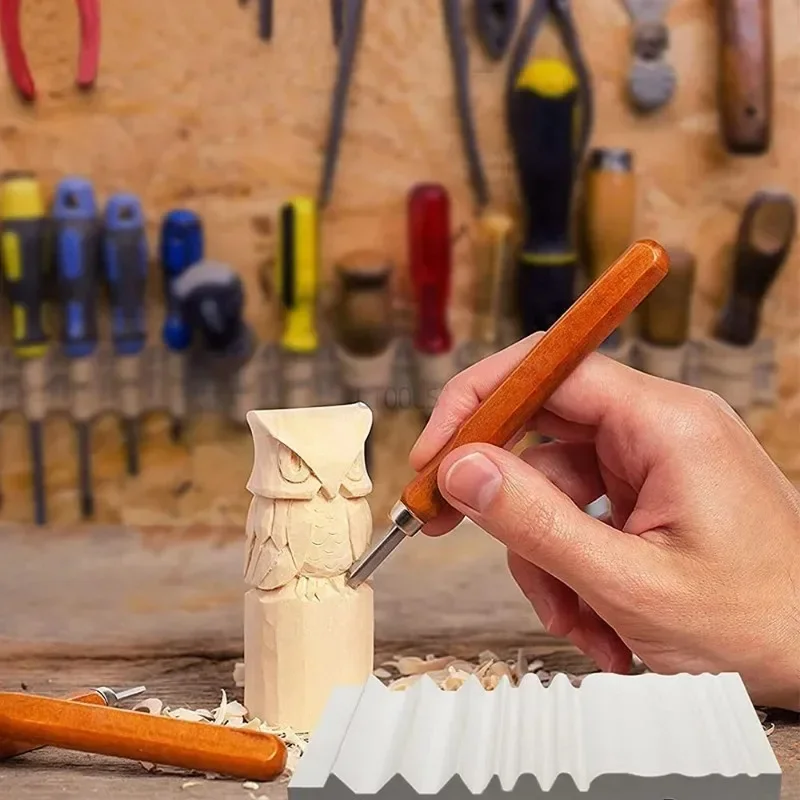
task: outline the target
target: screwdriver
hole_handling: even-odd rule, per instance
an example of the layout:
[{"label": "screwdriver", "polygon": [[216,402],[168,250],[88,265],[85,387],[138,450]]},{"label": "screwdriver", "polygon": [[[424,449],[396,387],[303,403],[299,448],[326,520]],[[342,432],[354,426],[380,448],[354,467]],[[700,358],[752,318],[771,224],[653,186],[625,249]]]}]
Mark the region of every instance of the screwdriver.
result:
[{"label": "screwdriver", "polygon": [[[146,687],[140,686],[118,692],[106,687],[98,687],[87,692],[66,699],[72,702],[86,703],[96,705],[103,705],[111,707],[117,706],[119,702],[139,695],[146,691]],[[0,738],[0,761],[7,759],[38,749],[44,745],[15,741]]]},{"label": "screwdriver", "polygon": [[44,746],[49,745],[65,749],[113,756],[254,780],[268,780],[280,776],[286,764],[287,750],[283,741],[275,735],[258,731],[182,720],[124,709],[14,693],[0,693],[0,736]]},{"label": "screwdriver", "polygon": [[755,193],[748,202],[741,218],[735,246],[732,282],[729,297],[716,327],[715,337],[724,343],[744,347],[750,345],[756,340],[760,323],[761,306],[781,267],[787,259],[796,230],[797,220],[795,200],[791,194],[781,190],[762,190]]},{"label": "screwdriver", "polygon": [[46,508],[43,443],[43,421],[47,411],[45,357],[47,353],[49,338],[44,299],[47,272],[47,223],[40,185],[31,173],[13,172],[4,175],[0,188],[0,218],[2,225],[2,254],[3,270],[12,315],[12,341],[15,354],[22,362],[21,376],[23,412],[28,422],[33,480],[34,521],[40,525],[46,522]]},{"label": "screwdriver", "polygon": [[[633,238],[636,204],[636,185],[633,170],[633,157],[630,150],[615,148],[596,148],[590,152],[585,187],[586,209],[585,217],[587,245],[590,253],[589,262],[589,278],[594,281],[626,248]],[[615,331],[604,344],[610,348],[617,348],[621,343],[622,331]]]},{"label": "screwdriver", "polygon": [[95,366],[94,356],[98,342],[97,301],[97,286],[100,276],[101,244],[97,204],[92,184],[83,178],[71,177],[63,180],[57,185],[52,211],[55,240],[55,260],[62,307],[62,351],[70,361],[71,407],[77,439],[81,515],[86,519],[94,514],[91,461],[90,424],[97,410]]},{"label": "screwdriver", "polygon": [[576,178],[579,85],[577,75],[566,62],[555,59],[531,59],[520,72],[508,101],[508,124],[525,211],[521,253],[517,270],[518,301],[523,335],[546,330],[566,311],[574,298],[577,260],[572,234],[573,190]]},{"label": "screwdriver", "polygon": [[183,209],[174,209],[165,214],[161,225],[159,247],[161,264],[164,277],[164,293],[166,304],[166,314],[162,332],[162,340],[168,351],[168,401],[171,418],[171,439],[178,442],[182,435],[186,413],[186,354],[192,342],[192,332],[182,313],[181,305],[174,296],[174,283],[188,268],[204,259],[204,234],[201,220],[194,211]]},{"label": "screwdriver", "polygon": [[640,341],[637,349],[641,368],[647,373],[675,381],[682,381],[686,357],[685,345],[689,337],[691,303],[696,273],[696,260],[693,254],[683,248],[669,247],[670,268],[666,277],[643,302],[640,309]]},{"label": "screwdriver", "polygon": [[148,251],[142,207],[137,197],[126,193],[117,193],[108,200],[105,211],[103,245],[103,260],[111,307],[113,347],[117,359],[116,366],[127,456],[127,470],[130,475],[137,475],[139,471],[138,423],[141,410],[141,354],[146,344],[146,332],[144,307],[148,261]]},{"label": "screwdriver", "polygon": [[279,216],[276,268],[276,286],[281,305],[283,328],[280,343],[283,356],[283,406],[289,408],[309,407],[316,403],[315,378],[315,359],[319,340],[316,322],[316,307],[319,269],[318,216],[315,202],[309,197],[297,197],[282,206]]},{"label": "screwdriver", "polygon": [[570,374],[636,307],[668,272],[668,256],[663,247],[652,240],[643,240],[633,244],[567,311],[533,346],[526,356],[460,426],[457,432],[442,449],[406,487],[399,501],[390,512],[391,528],[387,534],[351,568],[347,575],[347,584],[353,588],[363,583],[403,540],[414,535],[447,507],[437,487],[437,471],[444,457],[458,446],[478,442],[504,446],[540,408]]},{"label": "screwdriver", "polygon": [[721,129],[727,151],[739,155],[759,155],[768,151],[771,139],[773,95],[772,36],[771,0],[717,0],[719,41],[718,85]]},{"label": "screwdriver", "polygon": [[450,205],[449,195],[443,185],[432,183],[422,183],[411,188],[408,198],[408,232],[409,270],[416,310],[416,320],[413,343],[418,382],[418,401],[424,413],[430,413],[442,388],[454,373],[453,344],[447,313],[450,292],[452,251]]},{"label": "screwdriver", "polygon": [[480,360],[504,347],[509,336],[506,330],[510,295],[509,282],[511,275],[512,241],[513,222],[509,216],[495,212],[487,212],[479,219],[476,240],[476,258],[477,278],[475,312],[475,328],[476,360]]}]

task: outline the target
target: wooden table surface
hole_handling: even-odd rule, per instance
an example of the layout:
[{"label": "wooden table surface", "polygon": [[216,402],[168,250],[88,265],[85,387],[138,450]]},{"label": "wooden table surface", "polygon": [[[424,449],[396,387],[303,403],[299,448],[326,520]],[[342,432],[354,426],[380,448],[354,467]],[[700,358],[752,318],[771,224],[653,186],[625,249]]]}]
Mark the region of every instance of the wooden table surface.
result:
[{"label": "wooden table surface", "polygon": [[[20,690],[58,696],[89,686],[106,685],[116,688],[146,684],[148,693],[174,706],[215,707],[224,688],[230,697],[242,699],[232,680],[233,665],[242,656],[242,535],[238,530],[200,529],[139,532],[129,529],[41,530],[0,527],[0,690]],[[487,647],[502,655],[519,647],[544,659],[547,670],[590,671],[593,665],[567,645],[542,634],[526,603],[506,574],[503,550],[481,532],[466,526],[456,534],[436,541],[419,538],[399,549],[376,576],[377,661],[397,654],[450,654],[472,658]],[[277,799],[286,797],[285,779],[250,792],[239,781],[146,772],[138,763],[45,748],[0,766],[0,798],[29,799],[109,797],[119,800],[139,798]],[[776,728],[770,740],[784,771],[782,800],[800,800],[800,727],[796,715],[775,714]]]}]

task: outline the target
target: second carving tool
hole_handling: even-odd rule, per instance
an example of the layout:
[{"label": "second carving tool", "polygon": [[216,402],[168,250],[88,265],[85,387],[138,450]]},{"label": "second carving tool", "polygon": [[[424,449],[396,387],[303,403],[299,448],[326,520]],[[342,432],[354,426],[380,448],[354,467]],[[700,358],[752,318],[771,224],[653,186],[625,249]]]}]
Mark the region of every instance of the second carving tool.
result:
[{"label": "second carving tool", "polygon": [[52,210],[55,240],[55,259],[62,310],[62,349],[70,364],[71,413],[74,421],[77,439],[81,515],[86,519],[94,514],[91,460],[91,423],[98,410],[95,354],[98,342],[97,296],[101,259],[98,211],[93,188],[90,182],[82,178],[66,178],[57,187]]},{"label": "second carving tool", "polygon": [[414,186],[408,196],[408,231],[409,273],[415,302],[416,322],[413,338],[417,403],[424,413],[430,413],[442,388],[456,371],[454,360],[453,343],[448,317],[452,263],[452,236],[449,195],[444,187],[438,184],[428,183]]},{"label": "second carving tool", "polygon": [[686,366],[692,296],[696,272],[696,260],[693,254],[683,249],[670,247],[668,251],[670,259],[670,270],[666,277],[643,302],[640,309],[640,328],[637,352],[640,368],[649,374],[675,381],[683,381]]},{"label": "second carving tool", "polygon": [[458,447],[473,443],[487,443],[503,447],[546,402],[553,393],[573,371],[641,302],[666,275],[669,263],[666,250],[651,239],[635,243],[580,297],[542,338],[536,342],[525,357],[459,427],[458,431],[441,450],[406,487],[390,514],[391,526],[389,532],[348,572],[347,581],[352,588],[362,584],[401,542],[417,533],[448,506],[438,489],[437,476],[439,466],[446,455]]},{"label": "second carving tool", "polygon": [[319,226],[317,209],[312,198],[298,197],[282,206],[279,215],[275,284],[282,312],[283,329],[280,341],[283,372],[283,406],[289,408],[312,406],[316,404],[316,358],[319,342],[316,320],[319,271]]},{"label": "second carving tool", "polygon": [[0,698],[0,736],[34,744],[130,759],[253,780],[268,780],[278,777],[285,768],[287,755],[286,744],[277,736],[259,731],[239,729],[205,723],[192,722],[123,709],[14,693],[1,693]]},{"label": "second carving tool", "polygon": [[[636,207],[636,187],[633,169],[633,155],[629,150],[605,148],[599,148],[591,151],[588,161],[585,186],[585,230],[589,254],[589,280],[596,280],[625,249],[633,239]],[[622,344],[622,331],[615,331],[604,345],[608,349],[616,349]]]},{"label": "second carving tool", "polygon": [[183,311],[181,302],[176,299],[174,287],[176,282],[188,269],[202,260],[204,256],[204,239],[202,223],[198,215],[191,210],[177,209],[167,212],[162,221],[159,244],[161,265],[164,275],[164,292],[166,304],[166,313],[162,333],[162,340],[168,352],[167,361],[167,379],[168,405],[171,417],[171,439],[176,442],[181,438],[186,418],[186,369],[187,353],[192,343],[192,331]]},{"label": "second carving tool", "polygon": [[[99,687],[84,693],[67,698],[71,702],[76,702],[113,707],[117,706],[119,702],[139,695],[147,690],[143,685],[130,689],[117,692],[107,687]],[[7,759],[38,749],[44,745],[0,738],[0,761]]]},{"label": "second carving tool", "polygon": [[110,301],[113,346],[116,359],[120,412],[122,417],[127,458],[127,471],[131,476],[139,473],[139,420],[142,408],[142,386],[141,355],[146,344],[145,297],[148,263],[148,251],[143,212],[139,199],[131,194],[120,193],[111,197],[106,205],[104,223],[103,260]]},{"label": "second carving tool", "polygon": [[771,0],[716,0],[719,36],[719,55],[718,74],[720,117],[723,140],[729,152],[740,155],[761,155],[769,149],[771,139],[773,95],[772,38]]},{"label": "second carving tool", "polygon": [[47,277],[47,224],[43,199],[39,182],[30,173],[8,173],[0,185],[0,221],[2,225],[2,266],[12,314],[12,341],[15,354],[22,362],[22,409],[29,427],[35,523],[42,525],[46,522],[46,497],[44,469],[43,425],[47,410],[45,357],[48,349],[50,332],[45,318],[45,289]]}]

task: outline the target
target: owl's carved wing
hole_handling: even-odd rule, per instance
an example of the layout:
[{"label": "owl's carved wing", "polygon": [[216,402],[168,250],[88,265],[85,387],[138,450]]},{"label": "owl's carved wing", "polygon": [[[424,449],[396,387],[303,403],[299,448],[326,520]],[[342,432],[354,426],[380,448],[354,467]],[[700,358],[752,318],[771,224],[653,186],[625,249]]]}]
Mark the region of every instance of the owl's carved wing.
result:
[{"label": "owl's carved wing", "polygon": [[354,560],[358,560],[366,551],[372,536],[373,523],[372,514],[366,496],[361,498],[348,500],[346,504],[348,517],[350,541]]},{"label": "owl's carved wing", "polygon": [[293,557],[288,539],[289,509],[290,501],[254,496],[249,509],[246,530],[245,582],[262,590],[276,589],[285,585],[299,574],[299,569]]}]

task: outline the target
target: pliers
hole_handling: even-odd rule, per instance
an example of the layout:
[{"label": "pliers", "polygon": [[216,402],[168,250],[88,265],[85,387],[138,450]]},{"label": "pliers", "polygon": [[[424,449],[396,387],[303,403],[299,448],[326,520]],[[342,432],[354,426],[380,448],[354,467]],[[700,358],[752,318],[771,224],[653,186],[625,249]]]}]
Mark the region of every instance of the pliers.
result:
[{"label": "pliers", "polygon": [[[25,101],[33,101],[36,97],[36,89],[22,42],[20,27],[20,14],[21,0],[0,0],[0,33],[8,72],[16,88]],[[77,86],[81,89],[89,89],[94,85],[98,69],[100,45],[100,0],[76,0],[80,23],[80,45],[76,81]]]}]

